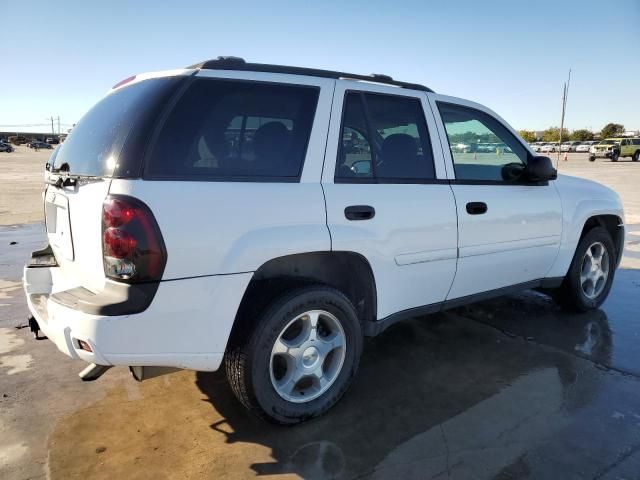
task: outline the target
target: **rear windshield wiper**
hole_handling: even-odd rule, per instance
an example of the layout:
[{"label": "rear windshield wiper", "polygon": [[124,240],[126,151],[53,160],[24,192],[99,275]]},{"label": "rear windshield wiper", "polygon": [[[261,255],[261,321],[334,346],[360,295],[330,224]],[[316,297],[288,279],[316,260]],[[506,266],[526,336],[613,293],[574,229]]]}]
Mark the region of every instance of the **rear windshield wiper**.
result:
[{"label": "rear windshield wiper", "polygon": [[82,175],[69,173],[69,164],[65,162],[60,167],[56,168],[48,164],[47,165],[49,173],[45,181],[47,184],[52,185],[58,188],[67,187],[71,186],[75,188],[79,181],[89,182],[94,181],[100,181],[104,180],[100,177],[86,175]]},{"label": "rear windshield wiper", "polygon": [[104,179],[100,177],[83,175],[67,174],[59,175],[55,174],[51,174],[45,181],[48,185],[56,186],[57,188],[68,187],[74,187],[81,183],[100,182],[104,180]]},{"label": "rear windshield wiper", "polygon": [[79,178],[75,176],[65,175],[54,175],[56,174],[50,176],[46,179],[46,183],[55,187],[60,188],[70,186],[75,186]]}]

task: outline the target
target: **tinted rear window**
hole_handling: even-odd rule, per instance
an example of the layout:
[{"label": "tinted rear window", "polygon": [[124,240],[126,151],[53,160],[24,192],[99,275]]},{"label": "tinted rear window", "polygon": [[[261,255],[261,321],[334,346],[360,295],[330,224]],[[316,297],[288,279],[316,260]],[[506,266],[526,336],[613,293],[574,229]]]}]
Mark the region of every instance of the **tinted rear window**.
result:
[{"label": "tinted rear window", "polygon": [[54,168],[69,171],[74,174],[93,176],[129,175],[136,176],[139,172],[142,157],[138,154],[134,160],[121,156],[124,144],[135,129],[137,135],[131,136],[139,139],[140,129],[150,130],[149,122],[155,122],[159,107],[163,104],[181,79],[177,77],[165,77],[143,81],[120,89],[106,96],[82,117],[62,144],[55,159]]},{"label": "tinted rear window", "polygon": [[318,99],[319,88],[311,87],[232,80],[224,80],[200,78],[195,80],[177,103],[161,130],[154,146],[147,166],[146,176],[153,178],[180,178],[188,180],[295,180],[300,176]]}]

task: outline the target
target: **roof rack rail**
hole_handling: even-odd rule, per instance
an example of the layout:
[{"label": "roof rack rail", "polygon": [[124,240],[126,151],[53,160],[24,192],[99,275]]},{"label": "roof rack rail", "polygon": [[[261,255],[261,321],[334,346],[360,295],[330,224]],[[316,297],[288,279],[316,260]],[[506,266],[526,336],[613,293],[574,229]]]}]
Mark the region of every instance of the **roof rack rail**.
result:
[{"label": "roof rack rail", "polygon": [[387,75],[379,74],[364,75],[342,72],[309,68],[267,64],[253,63],[249,63],[240,57],[228,56],[220,56],[215,59],[205,61],[192,65],[186,68],[195,69],[228,70],[247,71],[301,75],[328,78],[358,80],[391,85],[404,88],[429,92],[433,92],[433,90],[423,85],[398,81]]}]

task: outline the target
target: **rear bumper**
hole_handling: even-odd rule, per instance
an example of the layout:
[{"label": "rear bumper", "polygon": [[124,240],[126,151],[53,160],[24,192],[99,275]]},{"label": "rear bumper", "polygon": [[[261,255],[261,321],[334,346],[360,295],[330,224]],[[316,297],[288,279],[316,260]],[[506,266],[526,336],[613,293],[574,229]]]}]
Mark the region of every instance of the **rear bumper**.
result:
[{"label": "rear bumper", "polygon": [[[29,308],[43,333],[67,356],[100,365],[115,366],[161,366],[208,371],[217,370],[221,364],[238,307],[252,274],[248,273],[204,277],[160,282],[152,302],[146,310],[135,314],[117,315],[91,314],[60,301],[61,294],[74,290],[74,286],[69,284],[58,267],[27,265],[24,270],[23,284]],[[91,347],[92,353],[80,348],[80,339]]]}]

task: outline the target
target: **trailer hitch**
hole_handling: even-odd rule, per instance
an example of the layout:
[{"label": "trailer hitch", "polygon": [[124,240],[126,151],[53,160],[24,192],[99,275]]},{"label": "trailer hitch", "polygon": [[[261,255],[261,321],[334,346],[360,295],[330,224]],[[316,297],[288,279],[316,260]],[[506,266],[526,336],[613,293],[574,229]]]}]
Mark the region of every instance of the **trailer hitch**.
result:
[{"label": "trailer hitch", "polygon": [[35,317],[31,316],[30,316],[28,320],[28,324],[31,332],[36,340],[40,340],[42,338],[38,335],[40,330],[39,325]]}]

